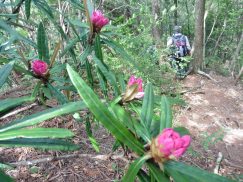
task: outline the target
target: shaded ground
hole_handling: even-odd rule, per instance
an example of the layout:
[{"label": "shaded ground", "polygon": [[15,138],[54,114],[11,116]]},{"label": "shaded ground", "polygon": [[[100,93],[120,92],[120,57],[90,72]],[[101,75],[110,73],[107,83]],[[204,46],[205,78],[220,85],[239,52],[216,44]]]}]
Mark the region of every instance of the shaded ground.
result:
[{"label": "shaded ground", "polygon": [[190,131],[194,139],[192,144],[192,148],[185,160],[194,164],[195,165],[213,172],[216,165],[216,161],[220,152],[224,155],[218,172],[224,175],[233,176],[239,180],[239,178],[243,179],[239,174],[243,174],[243,87],[233,85],[234,81],[230,78],[213,75],[217,82],[212,81],[198,75],[190,75],[183,81],[184,93],[185,91],[184,98],[187,103],[186,109],[182,109],[177,114],[175,118],[178,125],[186,126]]},{"label": "shaded ground", "polygon": [[[213,76],[218,82],[216,83],[204,77],[196,75],[189,75],[186,79],[182,81],[183,87],[182,93],[187,103],[186,107],[177,109],[175,117],[175,124],[187,127],[190,131],[193,137],[193,141],[190,149],[181,160],[207,170],[213,172],[215,167],[219,151],[224,155],[218,171],[219,174],[233,177],[240,180],[240,174],[243,174],[243,91],[242,87],[233,85],[233,81],[229,78]],[[101,159],[94,158],[91,156],[102,155],[106,156],[111,153],[111,149],[113,142],[113,138],[109,135],[105,129],[100,126],[95,126],[93,131],[95,136],[100,144],[100,152],[96,153],[92,147],[85,133],[85,127],[83,123],[79,123],[73,120],[71,116],[55,118],[41,125],[44,127],[61,127],[70,129],[75,132],[76,136],[73,141],[81,146],[80,151],[70,152],[51,152],[43,151],[27,148],[18,148],[12,149],[0,148],[0,161],[9,163],[18,161],[38,159],[53,156],[61,156],[69,154],[89,154],[89,157],[73,158],[37,164],[31,167],[22,166],[7,172],[21,182],[46,181],[60,182],[93,181],[107,182],[120,178],[127,163],[124,159],[120,158],[116,159],[109,158]],[[39,106],[35,106],[30,109],[13,116],[1,120],[1,124],[9,122],[26,114],[28,114],[45,109]],[[22,88],[20,91],[16,90],[0,97],[0,99],[8,97],[20,96]],[[117,151],[116,156],[122,154],[122,151]]]}]

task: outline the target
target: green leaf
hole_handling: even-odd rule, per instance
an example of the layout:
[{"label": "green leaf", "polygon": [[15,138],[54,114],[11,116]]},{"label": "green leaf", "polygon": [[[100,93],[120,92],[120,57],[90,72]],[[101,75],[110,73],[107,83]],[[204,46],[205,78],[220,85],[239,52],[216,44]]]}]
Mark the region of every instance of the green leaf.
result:
[{"label": "green leaf", "polygon": [[123,47],[116,42],[110,39],[109,40],[105,38],[104,38],[102,39],[101,39],[107,46],[111,48],[118,54],[126,61],[128,61],[128,63],[130,63],[134,66],[139,70],[141,71],[140,65],[139,67],[132,58],[128,54],[123,48]]},{"label": "green leaf", "polygon": [[115,75],[110,71],[107,68],[97,57],[93,55],[93,58],[99,69],[106,79],[107,80],[108,80],[113,87],[115,92],[116,97],[117,96],[119,95],[119,91],[118,86],[117,84]]},{"label": "green leaf", "polygon": [[0,133],[0,140],[5,140],[19,138],[57,138],[63,138],[70,137],[74,136],[73,132],[70,131],[66,129],[58,128],[33,128],[31,129],[24,129],[12,130]]},{"label": "green leaf", "polygon": [[45,97],[47,97],[49,99],[53,98],[52,97],[50,89],[45,86],[43,86],[42,89],[43,92]]},{"label": "green leaf", "polygon": [[14,181],[11,177],[7,175],[1,170],[0,171],[0,176],[1,182],[13,182]]},{"label": "green leaf", "polygon": [[34,47],[36,47],[36,44],[32,41],[29,39],[28,39],[20,34],[9,26],[8,24],[1,20],[0,21],[0,29],[2,29],[6,31],[6,32],[12,36],[12,41],[16,40],[18,40],[16,39],[21,40],[25,42]]},{"label": "green leaf", "polygon": [[59,150],[69,151],[70,150],[76,150],[80,148],[80,147],[76,145],[65,140],[51,139],[36,138],[32,139],[21,138],[17,138],[17,139],[4,140],[0,141],[0,146],[5,147],[31,147],[40,149]]},{"label": "green leaf", "polygon": [[32,102],[36,99],[34,97],[30,96],[26,96],[22,97],[16,98],[11,98],[5,99],[0,101],[0,114],[1,114],[8,110],[18,106],[26,102]]},{"label": "green leaf", "polygon": [[[177,182],[233,182],[233,180],[208,172],[199,168],[198,168],[184,164],[180,162],[172,161],[168,161],[164,166],[165,171]],[[184,179],[181,178],[184,176]]]},{"label": "green leaf", "polygon": [[[54,17],[53,12],[52,14],[53,10],[52,9],[45,0],[32,0],[38,9],[42,11],[44,15],[46,15],[50,21],[54,24],[55,27],[61,35],[63,39],[65,39],[67,42],[69,38],[68,37],[63,30],[59,23],[57,23],[55,18]],[[76,57],[75,53],[73,49],[70,49],[69,52],[71,56],[75,63],[77,63]]]},{"label": "green leaf", "polygon": [[53,87],[48,81],[47,86],[49,88],[53,95],[57,100],[60,104],[64,104],[68,102],[68,100],[65,95],[64,95],[55,87]]},{"label": "green leaf", "polygon": [[91,18],[93,10],[93,6],[90,0],[83,0],[84,4],[85,11],[88,22],[90,26],[90,31],[93,32],[93,28],[91,20]]},{"label": "green leaf", "polygon": [[44,61],[49,64],[50,64],[50,60],[48,59],[50,59],[49,54],[48,43],[44,27],[45,26],[41,23],[43,22],[40,22],[38,27],[37,42],[38,51],[39,59],[43,60]]},{"label": "green leaf", "polygon": [[39,93],[39,90],[42,83],[42,81],[38,81],[38,82],[35,86],[33,91],[32,92],[31,97],[36,98],[38,93]]},{"label": "green leaf", "polygon": [[15,64],[14,66],[14,70],[18,72],[23,73],[30,76],[33,76],[32,72],[31,72],[20,66]]},{"label": "green leaf", "polygon": [[91,46],[87,46],[79,58],[81,63],[83,63],[87,60],[87,56],[90,55],[91,51],[92,53],[92,47]]},{"label": "green leaf", "polygon": [[85,108],[86,108],[85,104],[83,102],[79,101],[80,102],[74,102],[59,106],[60,107],[53,108],[33,114],[29,116],[27,116],[21,119],[18,119],[12,122],[11,123],[0,128],[0,132],[6,131],[12,129],[21,128],[34,125],[44,121],[58,116],[76,112]]},{"label": "green leaf", "polygon": [[67,66],[68,73],[72,82],[78,91],[79,95],[80,95],[87,106],[94,115],[98,121],[100,121],[117,139],[122,142],[135,152],[139,154],[143,154],[144,150],[142,144],[138,141],[136,139],[128,130],[123,124],[118,121],[108,109],[106,105],[105,105],[100,101],[98,97],[93,91],[77,73],[68,65]]},{"label": "green leaf", "polygon": [[90,118],[87,118],[86,123],[86,132],[92,145],[96,152],[99,152],[100,151],[99,147],[99,143],[97,141],[93,136],[92,132],[91,125],[90,121],[88,119]]},{"label": "green leaf", "polygon": [[86,59],[85,63],[85,67],[87,74],[88,80],[92,87],[94,86],[94,83],[92,71],[92,66],[89,61],[89,60]]},{"label": "green leaf", "polygon": [[142,108],[141,113],[141,120],[146,130],[147,129],[149,132],[150,130],[153,117],[154,100],[154,95],[152,85],[151,83],[148,83],[145,90],[145,94],[143,100]]},{"label": "green leaf", "polygon": [[184,127],[175,127],[172,129],[180,134],[180,136],[186,135],[190,135],[190,133],[188,129]]},{"label": "green leaf", "polygon": [[[9,170],[14,169],[14,167],[8,164],[0,163],[0,169],[11,169]],[[0,179],[1,179],[1,178],[0,177]]]},{"label": "green leaf", "polygon": [[149,163],[151,162],[147,163],[147,165],[151,173],[151,175],[153,175],[155,179],[159,182],[170,182],[170,181],[169,177],[165,175],[163,171],[162,171],[153,163]]},{"label": "green leaf", "polygon": [[161,131],[166,128],[171,128],[172,126],[172,112],[170,104],[166,96],[163,96],[161,100],[161,110],[160,125],[160,131]]},{"label": "green leaf", "polygon": [[101,47],[100,36],[97,34],[96,33],[95,40],[95,55],[103,64],[103,56]]},{"label": "green leaf", "polygon": [[124,76],[122,74],[118,74],[118,80],[121,88],[121,92],[124,93],[126,89],[126,84],[124,80]]},{"label": "green leaf", "polygon": [[68,42],[66,46],[60,55],[60,57],[62,57],[71,49],[72,49],[79,40],[79,38],[77,37],[75,38],[69,42]]},{"label": "green leaf", "polygon": [[130,166],[127,172],[123,178],[122,179],[123,182],[126,182],[131,181],[131,182],[135,181],[135,179],[139,170],[141,169],[143,165],[147,160],[151,158],[151,156],[150,155],[146,155],[144,156],[139,158],[134,161]]},{"label": "green leaf", "polygon": [[137,175],[140,181],[141,182],[151,182],[150,178],[144,170],[140,169]]},{"label": "green leaf", "polygon": [[0,79],[0,89],[6,81],[11,72],[13,68],[14,62],[9,62],[11,63],[6,64],[0,68],[0,76],[1,74]]},{"label": "green leaf", "polygon": [[88,30],[89,26],[87,23],[83,22],[80,22],[82,21],[75,19],[77,20],[70,20],[70,23],[76,26],[83,28],[87,28]]},{"label": "green leaf", "polygon": [[25,14],[27,18],[27,21],[29,19],[30,15],[31,4],[31,0],[25,0]]},{"label": "green leaf", "polygon": [[52,12],[53,12],[51,8],[45,0],[32,0],[38,9],[40,10],[50,18],[54,18],[54,16]]}]

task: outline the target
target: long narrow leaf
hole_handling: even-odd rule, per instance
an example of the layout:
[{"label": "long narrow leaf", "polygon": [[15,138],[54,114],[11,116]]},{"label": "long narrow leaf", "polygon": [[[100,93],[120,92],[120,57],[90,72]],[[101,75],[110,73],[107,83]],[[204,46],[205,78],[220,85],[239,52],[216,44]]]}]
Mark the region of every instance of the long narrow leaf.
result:
[{"label": "long narrow leaf", "polygon": [[111,48],[126,61],[128,61],[128,63],[131,63],[137,70],[141,70],[140,66],[136,64],[136,63],[130,55],[125,51],[121,45],[114,41],[110,39],[109,40],[106,38],[102,38],[101,40],[109,47]]},{"label": "long narrow leaf", "polygon": [[57,150],[62,150],[66,151],[71,150],[76,150],[80,148],[80,147],[76,145],[65,140],[51,139],[45,139],[41,138],[39,139],[37,138],[33,139],[20,138],[16,139],[6,140],[0,141],[0,146],[3,147],[30,147],[42,149]]},{"label": "long narrow leaf", "polygon": [[144,170],[140,169],[137,176],[138,176],[138,177],[140,181],[141,182],[151,182],[150,178]]},{"label": "long narrow leaf", "polygon": [[89,120],[89,118],[87,118],[86,123],[86,132],[92,145],[96,152],[99,152],[100,151],[99,147],[99,143],[97,141],[94,137],[92,133],[91,124]]},{"label": "long narrow leaf", "polygon": [[8,110],[18,106],[26,102],[31,102],[35,100],[35,98],[31,96],[23,96],[25,97],[15,98],[11,98],[5,99],[0,101],[0,114],[1,114]]},{"label": "long narrow leaf", "polygon": [[150,158],[152,157],[148,155],[146,155],[142,157],[135,160],[130,166],[127,172],[124,177],[123,176],[122,182],[126,182],[131,181],[131,182],[135,181],[138,171],[142,168],[143,164]]},{"label": "long narrow leaf", "polygon": [[108,80],[113,87],[115,92],[116,97],[117,96],[119,95],[119,91],[116,79],[114,74],[106,68],[106,67],[97,57],[93,55],[93,58],[99,69],[106,79],[107,80]]},{"label": "long narrow leaf", "polygon": [[31,0],[25,0],[25,14],[27,18],[28,20],[30,16],[31,3]]},{"label": "long narrow leaf", "polygon": [[38,51],[39,58],[44,61],[48,63],[49,64],[50,64],[49,55],[48,43],[45,31],[44,26],[41,22],[38,27],[37,41]]},{"label": "long narrow leaf", "polygon": [[27,116],[21,119],[16,120],[7,125],[4,126],[0,128],[0,132],[6,131],[12,129],[21,128],[34,125],[44,121],[48,119],[54,118],[54,117],[67,114],[76,112],[85,108],[86,108],[85,104],[83,102],[79,101],[80,102],[74,102],[59,106],[60,107],[53,108],[43,111],[37,113],[29,116]]},{"label": "long narrow leaf", "polygon": [[49,88],[53,95],[57,100],[60,104],[64,104],[68,102],[68,100],[65,95],[64,95],[55,87],[54,87],[49,83],[47,83],[47,87]]},{"label": "long narrow leaf", "polygon": [[9,62],[11,63],[6,64],[0,68],[0,76],[1,74],[0,79],[0,89],[4,83],[5,83],[13,68],[13,66],[14,62]]},{"label": "long narrow leaf", "polygon": [[0,171],[0,178],[2,182],[14,182],[14,181],[11,177],[7,175],[1,170]]},{"label": "long narrow leaf", "polygon": [[155,179],[159,182],[170,182],[170,181],[169,177],[166,176],[164,172],[157,167],[154,163],[149,163],[151,162],[147,163],[147,165],[151,173],[151,175],[153,175]]},{"label": "long narrow leaf", "polygon": [[127,128],[118,121],[116,119],[113,115],[107,108],[99,99],[98,97],[93,91],[77,73],[68,65],[67,66],[68,73],[72,82],[78,91],[79,94],[82,98],[87,106],[97,119],[120,141],[122,142],[135,152],[139,154],[143,154],[144,151],[141,143],[137,141],[135,137],[129,132]]},{"label": "long narrow leaf", "polygon": [[172,112],[170,104],[166,96],[163,96],[161,100],[161,109],[160,124],[160,131],[161,131],[165,128],[171,128],[172,126]]},{"label": "long narrow leaf", "polygon": [[[198,168],[184,164],[180,162],[172,161],[168,161],[164,166],[166,172],[174,178],[176,182],[217,182],[232,182],[235,180],[231,180],[227,178],[211,173],[208,172]],[[181,176],[185,176],[186,177],[185,180],[180,180]]]},{"label": "long narrow leaf", "polygon": [[145,93],[142,106],[141,115],[141,120],[148,131],[150,131],[152,121],[153,117],[154,100],[154,95],[152,85],[151,83],[148,83],[145,90]]},{"label": "long narrow leaf", "polygon": [[12,130],[0,133],[0,140],[5,140],[19,138],[57,138],[62,138],[71,137],[75,134],[70,131],[66,129],[58,128],[34,128],[30,129],[24,129]]}]

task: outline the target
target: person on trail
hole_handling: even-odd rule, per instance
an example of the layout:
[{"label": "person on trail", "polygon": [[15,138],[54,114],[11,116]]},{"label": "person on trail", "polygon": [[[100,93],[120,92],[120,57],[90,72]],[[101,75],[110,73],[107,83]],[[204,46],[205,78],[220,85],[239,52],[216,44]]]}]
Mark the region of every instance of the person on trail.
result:
[{"label": "person on trail", "polygon": [[187,36],[183,35],[181,32],[181,26],[175,26],[174,29],[174,34],[170,37],[168,38],[167,43],[167,47],[170,48],[174,46],[176,48],[177,48],[178,57],[183,57],[191,54],[191,47],[188,39]]},{"label": "person on trail", "polygon": [[183,35],[181,32],[181,26],[175,26],[174,28],[174,32],[172,36],[168,38],[167,42],[167,46],[170,50],[171,52],[169,56],[170,63],[172,67],[176,72],[176,77],[181,79],[185,78],[188,73],[189,67],[189,62],[190,62],[187,56],[190,56],[191,54],[191,47],[188,39],[187,36]]}]

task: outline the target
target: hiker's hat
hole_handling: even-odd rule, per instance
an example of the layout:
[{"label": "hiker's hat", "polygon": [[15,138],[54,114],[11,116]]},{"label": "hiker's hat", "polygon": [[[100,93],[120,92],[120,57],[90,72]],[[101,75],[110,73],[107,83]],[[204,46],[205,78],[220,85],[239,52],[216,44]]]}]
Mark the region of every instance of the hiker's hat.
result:
[{"label": "hiker's hat", "polygon": [[177,25],[173,27],[175,28],[173,29],[175,33],[180,33],[181,32],[181,28],[183,27]]}]

